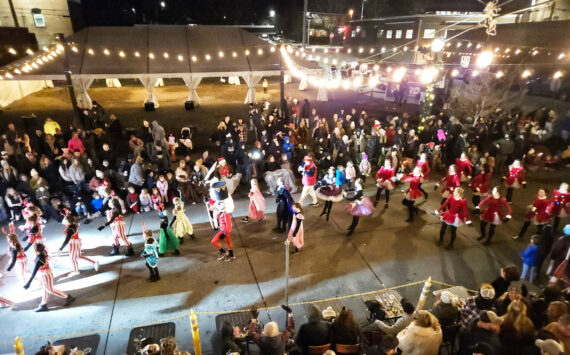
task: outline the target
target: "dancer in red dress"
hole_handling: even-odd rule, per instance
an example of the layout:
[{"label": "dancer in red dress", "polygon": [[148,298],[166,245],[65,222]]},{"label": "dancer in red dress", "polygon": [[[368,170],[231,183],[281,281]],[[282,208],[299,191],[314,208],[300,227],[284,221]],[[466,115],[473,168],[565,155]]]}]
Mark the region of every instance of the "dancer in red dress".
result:
[{"label": "dancer in red dress", "polygon": [[425,182],[429,180],[429,174],[431,171],[429,162],[427,159],[427,155],[426,153],[422,153],[420,154],[420,158],[417,162],[415,166],[420,168],[422,173],[422,178],[418,188],[424,195],[424,196],[427,201],[428,195],[428,194],[422,187],[423,182]]},{"label": "dancer in red dress", "polygon": [[549,222],[550,216],[547,212],[547,208],[550,203],[548,198],[546,189],[540,188],[533,202],[525,216],[526,220],[521,229],[518,235],[517,235],[512,238],[516,240],[523,237],[527,231],[532,221],[537,225],[538,230],[538,234],[541,234],[543,226]]},{"label": "dancer in red dress", "polygon": [[471,182],[470,187],[473,192],[472,201],[476,209],[477,209],[482,197],[484,198],[488,195],[490,187],[489,186],[490,180],[492,176],[492,173],[488,164],[483,164],[479,172]]},{"label": "dancer in red dress", "polygon": [[395,185],[395,169],[391,167],[391,161],[388,159],[386,159],[383,166],[379,169],[376,175],[377,186],[376,199],[373,206],[377,205],[383,190],[385,194],[385,208],[387,208],[389,203],[390,195],[390,191],[394,189]]},{"label": "dancer in red dress", "polygon": [[16,273],[22,287],[24,285],[28,277],[27,262],[27,257],[24,250],[19,241],[13,223],[10,223],[9,228],[9,233],[7,233],[7,238],[10,246],[9,249],[9,253],[11,257],[11,261],[6,271],[10,272],[16,266]]},{"label": "dancer in red dress", "polygon": [[465,182],[463,181],[468,181],[471,179],[472,175],[472,166],[471,162],[465,153],[463,152],[460,157],[456,159],[455,163],[457,171],[457,172],[460,176],[460,181]]},{"label": "dancer in red dress", "polygon": [[524,169],[521,165],[520,160],[515,160],[511,166],[509,167],[509,171],[507,175],[503,178],[507,187],[506,199],[508,203],[512,203],[512,197],[514,189],[517,189],[521,187],[525,187],[526,189],[525,173]]},{"label": "dancer in red dress", "polygon": [[440,182],[435,185],[434,190],[437,190],[441,184],[445,183],[445,186],[441,193],[442,198],[441,205],[443,205],[446,199],[453,194],[453,190],[458,187],[460,187],[460,178],[457,172],[455,165],[450,165],[448,169],[447,175],[443,178],[442,178]]},{"label": "dancer in red dress", "polygon": [[134,251],[131,244],[127,239],[124,227],[124,223],[123,218],[120,212],[121,208],[120,203],[114,198],[109,199],[109,205],[110,209],[106,211],[107,221],[104,225],[98,227],[98,230],[101,231],[107,226],[111,225],[113,242],[113,249],[109,254],[113,256],[119,254],[120,240],[124,243],[127,248],[125,252],[126,256],[134,256]]},{"label": "dancer in red dress", "polygon": [[76,217],[68,213],[64,218],[62,222],[66,227],[65,232],[64,230],[65,239],[58,251],[58,257],[65,247],[69,244],[69,254],[73,267],[73,272],[70,273],[69,276],[75,276],[80,274],[78,267],[78,259],[82,259],[90,262],[93,266],[96,272],[98,271],[99,267],[99,263],[87,257],[82,255],[81,248],[81,239],[79,238],[78,231],[79,231],[77,222]]},{"label": "dancer in red dress", "polygon": [[70,304],[75,300],[72,296],[65,293],[54,288],[54,283],[53,274],[50,268],[47,253],[43,244],[34,244],[35,251],[37,255],[34,269],[28,282],[24,285],[24,289],[28,289],[30,286],[34,278],[39,274],[41,286],[44,292],[40,305],[35,311],[40,312],[48,311],[47,303],[49,298],[49,295],[52,294],[65,299],[65,304],[66,306]]},{"label": "dancer in red dress", "polygon": [[406,222],[413,222],[414,214],[418,214],[418,208],[414,206],[415,200],[421,198],[422,194],[418,187],[421,183],[422,175],[421,168],[416,167],[411,174],[406,174],[401,176],[400,180],[409,182],[409,187],[406,191],[402,203],[408,208],[409,216]]},{"label": "dancer in red dress", "polygon": [[441,214],[442,225],[440,231],[440,237],[438,245],[442,245],[445,232],[448,226],[451,228],[451,240],[446,248],[451,249],[456,238],[456,232],[458,227],[464,224],[472,224],[468,214],[467,204],[467,200],[463,198],[464,191],[460,186],[454,190],[453,195],[448,198],[439,208],[437,212],[446,211]]},{"label": "dancer in red dress", "polygon": [[478,206],[481,210],[480,218],[481,220],[480,228],[481,236],[476,239],[480,241],[486,238],[486,228],[489,223],[489,233],[484,244],[488,245],[490,243],[495,231],[496,226],[511,219],[511,208],[506,199],[501,197],[498,187],[493,187],[492,194],[483,199]]},{"label": "dancer in red dress", "polygon": [[570,203],[570,194],[568,191],[568,183],[562,183],[559,188],[559,189],[554,191],[551,197],[550,202],[547,208],[547,212],[549,215],[554,217],[553,229],[555,233],[556,232],[561,219],[565,218],[569,215]]}]

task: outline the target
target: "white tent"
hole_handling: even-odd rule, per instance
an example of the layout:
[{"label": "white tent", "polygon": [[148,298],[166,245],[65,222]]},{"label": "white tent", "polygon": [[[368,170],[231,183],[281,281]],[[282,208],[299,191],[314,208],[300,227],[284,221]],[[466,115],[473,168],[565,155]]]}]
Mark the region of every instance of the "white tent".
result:
[{"label": "white tent", "polygon": [[[65,47],[51,49],[47,52],[41,52],[29,57],[25,57],[0,69],[0,75],[5,80],[65,80],[65,71],[69,70],[79,104],[90,106],[88,90],[94,79],[105,79],[109,80],[138,78],[148,92],[145,102],[151,101],[158,105],[158,99],[154,93],[154,84],[161,78],[183,78],[188,88],[188,98],[199,104],[199,99],[196,89],[203,78],[210,77],[241,77],[248,86],[245,102],[255,102],[255,87],[263,77],[280,75],[281,70],[288,71],[283,66],[280,52],[277,47],[238,27],[226,26],[180,26],[142,25],[130,27],[93,27],[87,28],[67,38]],[[292,58],[308,73],[321,74],[322,70],[315,64],[299,58]],[[47,58],[51,54],[53,58]]]}]

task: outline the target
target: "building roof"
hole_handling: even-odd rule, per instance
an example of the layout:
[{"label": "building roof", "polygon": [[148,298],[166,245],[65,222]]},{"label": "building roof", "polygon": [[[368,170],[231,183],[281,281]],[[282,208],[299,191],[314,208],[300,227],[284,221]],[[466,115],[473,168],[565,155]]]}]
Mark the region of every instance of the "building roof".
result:
[{"label": "building roof", "polygon": [[[130,27],[89,27],[71,36],[66,39],[66,53],[60,50],[60,55],[55,51],[37,53],[33,56],[22,58],[0,69],[0,75],[4,76],[8,70],[12,75],[17,68],[22,74],[12,76],[14,80],[51,80],[64,79],[66,68],[70,70],[73,76],[100,78],[129,78],[147,75],[159,77],[178,77],[189,74],[195,77],[209,77],[235,75],[245,75],[252,72],[263,76],[278,75],[283,67],[280,51],[277,47],[238,27],[214,26],[184,26],[143,25]],[[304,60],[297,65],[313,70],[319,70],[319,66]],[[49,53],[53,53],[54,59],[44,60]]]}]

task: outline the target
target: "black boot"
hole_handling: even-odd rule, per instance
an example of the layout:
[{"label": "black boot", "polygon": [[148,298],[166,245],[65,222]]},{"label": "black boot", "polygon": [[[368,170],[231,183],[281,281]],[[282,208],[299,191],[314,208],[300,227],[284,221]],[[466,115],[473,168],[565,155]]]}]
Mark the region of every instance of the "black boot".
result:
[{"label": "black boot", "polygon": [[174,251],[174,255],[180,255],[180,253],[179,249],[177,249]]},{"label": "black boot", "polygon": [[154,270],[154,281],[159,281],[160,279],[160,277],[158,267],[155,267]]},{"label": "black boot", "polygon": [[132,245],[128,246],[125,252],[125,255],[128,256],[132,256],[134,255],[134,251],[132,247]]},{"label": "black boot", "polygon": [[69,295],[65,298],[65,302],[64,305],[67,306],[71,304],[71,303],[75,301],[75,298],[73,296]]},{"label": "black boot", "polygon": [[153,282],[154,280],[154,272],[152,267],[147,263],[146,264],[147,268],[149,271],[149,276],[148,281]]},{"label": "black boot", "polygon": [[177,239],[179,239],[179,244],[184,244],[184,239],[185,238],[181,237]]},{"label": "black boot", "polygon": [[189,235],[191,239],[196,240],[196,236],[193,234],[191,234]]},{"label": "black boot", "polygon": [[47,308],[47,304],[43,304],[39,305],[34,311],[37,312],[44,312],[49,311],[48,306]]},{"label": "black boot", "polygon": [[114,256],[119,254],[119,246],[117,245],[113,245],[113,249],[109,254],[109,255]]}]

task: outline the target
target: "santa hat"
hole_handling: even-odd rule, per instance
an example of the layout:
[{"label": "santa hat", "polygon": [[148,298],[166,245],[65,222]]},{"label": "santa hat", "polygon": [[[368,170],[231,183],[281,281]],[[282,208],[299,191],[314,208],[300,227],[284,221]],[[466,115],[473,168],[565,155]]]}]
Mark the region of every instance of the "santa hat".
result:
[{"label": "santa hat", "polygon": [[310,155],[306,155],[304,158],[305,161],[312,161],[312,157]]},{"label": "santa hat", "polygon": [[218,163],[220,163],[221,164],[226,162],[226,160],[222,157],[220,158],[218,158]]}]

